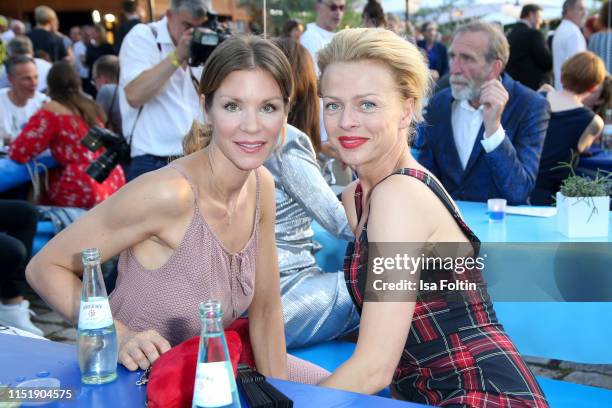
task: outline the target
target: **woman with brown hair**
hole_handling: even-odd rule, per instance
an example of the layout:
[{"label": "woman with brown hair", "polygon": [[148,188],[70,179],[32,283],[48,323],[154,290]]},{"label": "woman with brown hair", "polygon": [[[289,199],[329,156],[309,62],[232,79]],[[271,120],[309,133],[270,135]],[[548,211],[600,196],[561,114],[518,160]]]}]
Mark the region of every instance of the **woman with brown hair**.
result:
[{"label": "woman with brown hair", "polygon": [[346,289],[342,271],[324,271],[317,264],[314,254],[316,246],[311,225],[313,220],[335,237],[347,240],[353,239],[342,205],[324,179],[316,159],[316,152],[320,144],[319,133],[319,99],[317,95],[317,85],[311,58],[305,47],[289,39],[275,39],[274,42],[290,60],[295,86],[289,118],[285,142],[265,161],[265,166],[272,173],[275,182],[277,211],[275,231],[280,273],[281,294],[285,324],[286,341],[289,347],[298,347],[330,340],[347,333],[357,327],[358,315]]},{"label": "woman with brown hair", "polygon": [[584,105],[590,109],[596,114],[600,116],[604,120],[607,110],[612,109],[612,76],[608,73],[602,84],[596,87],[595,91],[593,92],[583,100]]},{"label": "woman with brown hair", "polygon": [[288,38],[299,43],[301,35],[304,33],[304,28],[303,24],[299,21],[294,19],[289,19],[283,26],[281,34],[281,38]]},{"label": "woman with brown hair", "polygon": [[81,288],[78,254],[85,248],[100,248],[103,262],[120,253],[116,289],[110,294],[110,304],[117,332],[120,362],[130,370],[145,369],[172,346],[200,333],[201,324],[197,311],[200,301],[216,299],[222,302],[224,327],[248,311],[250,338],[256,367],[262,374],[316,384],[326,371],[286,355],[280,294],[279,274],[274,235],[275,214],[273,177],[261,165],[277,145],[286,121],[293,84],[289,63],[284,55],[268,41],[255,37],[234,36],[220,44],[206,61],[199,89],[207,125],[200,130],[192,132],[185,141],[185,156],[158,170],[141,176],[57,235],[31,260],[26,272],[29,283],[58,313],[73,322],[77,320]]},{"label": "woman with brown hair", "polygon": [[386,17],[383,9],[380,3],[376,0],[368,0],[362,12],[362,27],[371,28],[385,28],[387,24]]},{"label": "woman with brown hair", "polygon": [[80,143],[93,126],[102,126],[105,116],[97,104],[82,93],[80,78],[70,63],[65,61],[55,62],[47,76],[48,90],[51,101],[44,104],[38,112],[30,118],[18,137],[11,144],[9,150],[9,158],[20,163],[26,163],[48,148],[60,166],[49,171],[49,187],[40,200],[41,204],[83,208],[88,209],[103,201],[125,184],[123,171],[119,165],[112,170],[108,178],[100,184],[86,173],[86,168],[102,154],[101,150],[92,153]]},{"label": "woman with brown hair", "polygon": [[321,143],[320,134],[320,105],[317,90],[317,80],[312,59],[306,48],[299,43],[286,38],[278,38],[273,40],[274,44],[279,47],[291,62],[292,74],[294,82],[294,92],[287,122],[308,135],[316,153],[320,152]]}]

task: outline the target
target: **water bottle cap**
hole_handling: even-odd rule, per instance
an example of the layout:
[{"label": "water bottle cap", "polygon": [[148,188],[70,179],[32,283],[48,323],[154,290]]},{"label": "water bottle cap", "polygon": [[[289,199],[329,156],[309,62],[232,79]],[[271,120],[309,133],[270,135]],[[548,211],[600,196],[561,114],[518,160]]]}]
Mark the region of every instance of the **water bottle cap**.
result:
[{"label": "water bottle cap", "polygon": [[100,252],[98,248],[87,248],[89,249],[84,249],[82,252],[82,259],[83,263],[94,262],[100,261],[101,255],[100,257]]},{"label": "water bottle cap", "polygon": [[211,318],[219,318],[223,316],[223,312],[221,306],[221,302],[217,300],[211,300],[200,303],[199,310],[200,316],[202,319]]}]

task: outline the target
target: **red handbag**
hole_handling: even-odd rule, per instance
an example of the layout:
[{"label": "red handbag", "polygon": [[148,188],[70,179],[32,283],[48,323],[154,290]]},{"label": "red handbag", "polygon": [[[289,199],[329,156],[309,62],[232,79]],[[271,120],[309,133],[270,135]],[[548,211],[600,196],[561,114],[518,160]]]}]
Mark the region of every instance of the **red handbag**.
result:
[{"label": "red handbag", "polygon": [[[147,392],[148,408],[190,408],[192,403],[198,353],[199,349],[199,336],[195,336],[181,343],[165,353],[152,365],[147,386]],[[254,368],[254,360],[249,337],[248,319],[242,318],[237,320],[224,331],[235,376],[237,372],[238,363],[246,364]]]}]

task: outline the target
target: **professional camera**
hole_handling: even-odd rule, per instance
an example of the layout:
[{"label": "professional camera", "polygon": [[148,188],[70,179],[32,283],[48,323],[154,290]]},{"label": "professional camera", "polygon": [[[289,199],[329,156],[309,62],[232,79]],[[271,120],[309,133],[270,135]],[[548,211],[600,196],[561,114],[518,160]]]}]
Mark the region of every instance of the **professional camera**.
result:
[{"label": "professional camera", "polygon": [[212,13],[208,13],[206,22],[200,26],[194,29],[190,45],[190,60],[189,65],[196,67],[204,64],[212,52],[219,44],[232,35],[231,30],[227,27],[223,27],[219,24],[218,15]]},{"label": "professional camera", "polygon": [[82,139],[81,144],[88,148],[90,151],[95,152],[102,146],[106,148],[105,152],[89,165],[85,172],[100,184],[107,179],[113,169],[120,163],[125,163],[129,161],[130,157],[130,147],[123,137],[117,135],[109,130],[98,127],[92,127],[86,136]]}]

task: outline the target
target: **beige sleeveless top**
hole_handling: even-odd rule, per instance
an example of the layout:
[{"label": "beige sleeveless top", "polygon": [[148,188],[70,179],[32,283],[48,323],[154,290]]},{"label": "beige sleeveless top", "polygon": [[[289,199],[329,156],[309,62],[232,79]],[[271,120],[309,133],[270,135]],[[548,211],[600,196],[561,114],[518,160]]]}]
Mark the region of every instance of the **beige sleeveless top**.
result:
[{"label": "beige sleeveless top", "polygon": [[177,344],[200,333],[201,325],[198,311],[199,303],[206,300],[221,300],[224,315],[223,323],[226,327],[246,311],[252,301],[254,290],[260,209],[260,184],[259,175],[256,170],[256,212],[251,236],[243,249],[236,253],[230,253],[212,231],[203,217],[198,205],[199,199],[197,190],[189,177],[181,167],[171,164],[169,166],[180,172],[189,183],[194,193],[195,205],[193,217],[179,246],[163,266],[155,270],[148,270],[141,265],[129,248],[120,254],[118,269],[118,277],[115,290],[110,294],[110,303],[113,315],[130,329],[136,331],[155,329],[173,345]]}]

